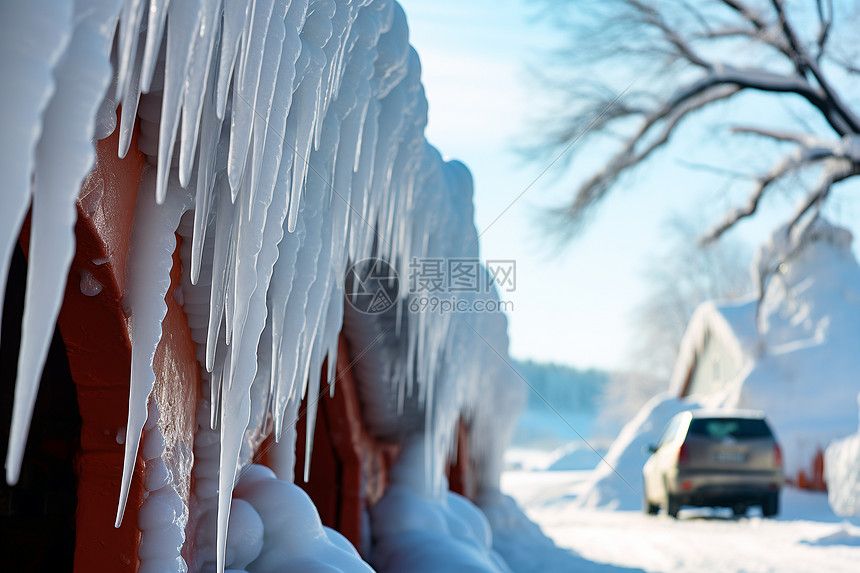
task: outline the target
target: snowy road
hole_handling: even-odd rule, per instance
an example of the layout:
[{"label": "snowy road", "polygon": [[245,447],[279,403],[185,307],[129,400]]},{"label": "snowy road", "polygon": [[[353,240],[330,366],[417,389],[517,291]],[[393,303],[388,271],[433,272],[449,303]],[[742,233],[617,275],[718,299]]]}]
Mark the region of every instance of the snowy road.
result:
[{"label": "snowy road", "polygon": [[734,519],[728,510],[682,510],[679,521],[664,516],[650,517],[639,512],[579,509],[572,502],[588,472],[510,471],[503,476],[503,489],[517,500],[529,516],[560,546],[569,548],[595,563],[594,571],[619,567],[635,571],[682,573],[687,572],[792,572],[803,573],[860,571],[860,527],[851,524],[834,515],[828,507],[825,495],[784,489],[781,516],[777,520],[761,519],[753,509],[746,518]]}]

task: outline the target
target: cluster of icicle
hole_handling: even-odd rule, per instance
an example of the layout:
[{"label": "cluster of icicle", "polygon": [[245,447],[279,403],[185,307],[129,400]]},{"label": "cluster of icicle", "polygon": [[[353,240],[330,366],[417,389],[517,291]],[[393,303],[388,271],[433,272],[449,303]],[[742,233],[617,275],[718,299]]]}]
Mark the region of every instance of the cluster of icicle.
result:
[{"label": "cluster of icicle", "polygon": [[[471,176],[461,164],[444,160],[424,139],[427,112],[417,56],[409,45],[405,16],[394,0],[34,0],[0,5],[0,74],[11,88],[0,91],[0,170],[5,178],[0,200],[0,288],[4,287],[10,258],[26,213],[32,204],[31,242],[21,351],[6,472],[10,484],[17,480],[41,370],[65,288],[66,277],[73,254],[77,195],[94,158],[93,142],[119,128],[119,156],[128,153],[135,121],[140,125],[139,149],[149,158],[138,192],[125,303],[132,316],[132,368],[124,471],[117,520],[121,523],[154,382],[152,360],[160,338],[177,230],[183,237],[183,300],[204,372],[210,425],[219,432],[217,566],[223,571],[231,496],[240,466],[248,461],[247,442],[271,420],[278,438],[294,424],[299,399],[321,393],[319,371],[328,356],[330,386],[344,317],[344,277],[349,263],[373,256],[389,261],[401,275],[401,299],[392,324],[377,323],[379,336],[366,339],[366,346],[400,341],[384,379],[402,414],[408,398],[418,400],[432,461],[450,453],[457,418],[464,412],[478,423],[479,382],[499,374],[482,371],[478,360],[508,353],[504,318],[497,315],[465,316],[407,312],[409,262],[420,257],[479,256],[471,208]],[[313,429],[316,400],[309,398],[308,426]],[[488,444],[499,433],[485,428]],[[496,299],[495,291],[474,296]]]}]

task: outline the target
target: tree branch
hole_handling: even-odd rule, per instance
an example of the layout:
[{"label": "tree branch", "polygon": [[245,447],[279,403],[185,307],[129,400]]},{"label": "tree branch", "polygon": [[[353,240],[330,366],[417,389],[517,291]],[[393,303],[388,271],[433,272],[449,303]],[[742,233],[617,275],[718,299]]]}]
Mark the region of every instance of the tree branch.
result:
[{"label": "tree branch", "polygon": [[809,59],[803,44],[796,33],[788,18],[784,8],[782,0],[770,0],[776,12],[780,26],[789,49],[788,55],[793,62],[796,70],[800,76],[805,77],[809,71],[808,66]]},{"label": "tree branch", "polygon": [[[723,99],[733,96],[740,89],[733,86],[714,86],[709,90],[700,90],[679,101],[665,105],[648,117],[637,133],[629,139],[623,149],[614,156],[604,168],[583,183],[579,188],[572,204],[566,211],[570,218],[576,219],[589,207],[601,199],[611,186],[626,169],[644,160],[654,151],[666,143],[677,124],[691,112]],[[659,123],[666,120],[661,133],[644,149],[637,153],[636,148],[651,130]]]},{"label": "tree branch", "polygon": [[820,55],[816,59],[811,58],[789,20],[783,6],[783,0],[771,0],[776,10],[786,38],[791,49],[795,54],[794,58],[799,74],[804,76],[810,72],[814,76],[825,96],[829,101],[834,112],[840,116],[847,126],[849,131],[860,132],[860,120],[841,99],[838,94],[832,87],[817,63]]},{"label": "tree branch", "polygon": [[833,9],[832,0],[817,0],[816,4],[819,21],[819,30],[816,42],[817,42],[818,50],[816,56],[816,62],[819,64],[826,50],[826,46],[830,33],[832,25]]},{"label": "tree branch", "polygon": [[796,225],[811,208],[820,206],[826,199],[833,185],[846,179],[860,174],[860,166],[856,163],[843,160],[831,160],[824,168],[818,183],[802,203],[798,207],[792,220],[789,226],[789,231]]},{"label": "tree branch", "polygon": [[696,53],[687,41],[685,41],[677,31],[666,23],[660,12],[651,6],[643,4],[637,0],[626,0],[626,3],[642,14],[642,21],[659,29],[668,43],[675,47],[679,55],[690,63],[698,67],[705,68],[710,67],[710,63]]},{"label": "tree branch", "polygon": [[[750,195],[746,204],[727,213],[724,218],[704,235],[700,240],[701,244],[705,245],[715,242],[727,231],[740,221],[755,214],[763,196],[773,185],[788,173],[824,160],[834,160],[835,156],[833,149],[828,147],[816,146],[812,147],[800,147],[777,163],[765,174],[757,179],[756,184]],[[793,134],[774,132],[761,131],[762,134],[773,134],[778,139],[785,141],[798,141]],[[746,128],[749,133],[756,133],[755,128]]]},{"label": "tree branch", "polygon": [[766,30],[768,27],[768,23],[763,19],[759,13],[742,2],[735,0],[721,0],[721,2],[741,15],[744,19],[752,24],[757,30],[762,31]]},{"label": "tree branch", "polygon": [[784,142],[793,142],[801,145],[807,148],[824,144],[824,140],[808,134],[747,126],[735,126],[730,129],[731,132],[737,134],[748,134],[757,135]]},{"label": "tree branch", "polygon": [[[802,97],[820,111],[828,123],[840,136],[854,131],[846,121],[842,112],[835,107],[836,102],[832,98],[828,98],[822,89],[816,88],[802,77],[798,76],[786,76],[759,69],[740,69],[724,64],[714,64],[712,72],[698,83],[705,88],[711,85],[722,84],[731,84],[760,91],[780,93],[794,93]],[[691,88],[696,89],[695,83]]]},{"label": "tree branch", "polygon": [[[859,70],[851,61],[839,62],[832,56],[836,18],[832,0],[806,0],[817,13],[809,22],[795,18],[794,5],[784,0],[676,0],[670,3],[653,0],[617,0],[616,7],[601,14],[602,20],[584,28],[596,45],[604,47],[602,62],[624,63],[631,53],[640,55],[641,69],[651,70],[648,61],[662,61],[661,55],[668,54],[668,65],[680,65],[683,75],[670,77],[655,68],[653,79],[645,89],[648,96],[622,103],[602,117],[595,130],[610,133],[615,126],[628,127],[617,151],[577,188],[573,201],[556,212],[575,222],[601,200],[628,170],[645,161],[668,142],[680,123],[693,112],[743,91],[796,95],[817,111],[837,137],[805,124],[803,120],[785,121],[794,130],[743,126],[733,128],[731,133],[755,135],[776,142],[795,144],[788,154],[779,156],[769,170],[752,177],[754,185],[744,204],[730,211],[701,241],[705,243],[713,242],[739,221],[756,213],[764,196],[790,173],[824,163],[825,178],[818,182],[800,216],[826,199],[830,184],[855,175],[860,164],[860,118],[830,82],[821,64],[824,56],[840,65],[848,74]],[[557,131],[556,145],[563,145],[581,132]],[[606,98],[597,93],[585,101],[605,103]],[[717,51],[726,44],[743,50]],[[729,61],[713,61],[714,54],[724,55]],[[580,125],[584,118],[581,113],[573,125]],[[843,160],[840,170],[831,166]]]}]

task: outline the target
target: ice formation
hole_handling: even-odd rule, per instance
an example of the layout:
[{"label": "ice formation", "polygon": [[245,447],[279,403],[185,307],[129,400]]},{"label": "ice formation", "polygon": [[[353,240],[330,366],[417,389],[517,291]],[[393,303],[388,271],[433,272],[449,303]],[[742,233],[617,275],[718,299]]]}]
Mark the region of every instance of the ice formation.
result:
[{"label": "ice formation", "polygon": [[[372,433],[408,443],[409,460],[422,468],[403,473],[389,499],[377,512],[388,526],[402,529],[412,517],[396,508],[418,503],[448,536],[469,538],[459,557],[478,560],[487,571],[508,570],[490,548],[486,521],[468,501],[446,494],[444,468],[453,451],[459,420],[468,421],[480,491],[497,493],[502,451],[524,390],[507,365],[506,319],[499,313],[444,313],[410,309],[408,281],[401,280],[396,304],[384,314],[366,315],[344,306],[344,277],[350,264],[373,257],[389,262],[401,277],[408,277],[410,261],[421,258],[478,258],[478,238],[472,218],[472,179],[464,165],[443,159],[424,137],[427,112],[417,55],[409,45],[405,14],[394,0],[72,0],[5,3],[0,8],[0,75],[16,87],[0,93],[0,166],[7,181],[0,199],[0,287],[28,207],[32,203],[29,273],[23,335],[6,472],[10,484],[17,479],[39,378],[74,250],[73,232],[79,188],[93,161],[93,141],[119,129],[119,157],[128,153],[136,123],[139,127],[138,147],[148,160],[138,191],[124,304],[131,315],[132,363],[124,470],[116,522],[121,523],[138,452],[143,447],[148,497],[140,513],[142,571],[200,569],[267,571],[295,565],[315,570],[366,571],[367,567],[341,536],[322,527],[311,502],[293,485],[294,469],[295,426],[300,398],[309,396],[308,427],[314,427],[316,396],[329,390],[318,377],[325,359],[334,365],[342,328],[357,353],[360,390]],[[153,399],[153,357],[160,339],[177,233],[181,236],[182,286],[176,294],[187,316],[204,376],[199,410],[191,509],[170,491],[171,470],[161,465]],[[268,432],[270,419],[282,453],[276,476],[249,464],[254,449]],[[199,555],[187,565],[180,554],[186,519],[197,524]],[[498,300],[493,288],[463,296],[467,302]],[[383,570],[400,570],[389,543],[389,557],[378,557]],[[81,291],[97,297],[101,286],[82,276]],[[324,383],[335,385],[333,365]],[[277,526],[289,516],[291,528]]]}]

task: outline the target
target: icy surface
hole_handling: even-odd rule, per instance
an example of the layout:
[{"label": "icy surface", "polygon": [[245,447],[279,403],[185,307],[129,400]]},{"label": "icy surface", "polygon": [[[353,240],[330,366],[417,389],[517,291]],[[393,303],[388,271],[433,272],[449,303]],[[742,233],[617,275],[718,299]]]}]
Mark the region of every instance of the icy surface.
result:
[{"label": "icy surface", "polygon": [[[430,539],[411,522],[409,506],[421,507],[434,541],[455,547],[456,558],[489,571],[506,571],[502,559],[490,549],[490,531],[481,513],[462,498],[446,496],[445,470],[462,421],[471,427],[469,447],[479,491],[498,491],[502,452],[523,399],[523,384],[508,366],[506,320],[500,312],[442,313],[414,309],[408,279],[411,262],[419,258],[479,260],[478,237],[473,220],[471,175],[462,163],[445,160],[423,137],[428,115],[417,54],[410,46],[405,13],[394,0],[81,0],[49,8],[36,1],[2,7],[0,71],[18,87],[0,94],[4,131],[0,138],[0,161],[8,183],[0,199],[0,287],[26,211],[32,199],[31,262],[24,333],[6,479],[16,480],[40,372],[74,252],[75,199],[93,157],[93,139],[113,132],[116,107],[121,104],[118,156],[128,153],[135,125],[139,126],[138,147],[148,161],[137,194],[124,304],[131,316],[132,362],[124,466],[116,524],[121,523],[138,453],[148,460],[145,485],[153,505],[141,513],[143,570],[183,570],[180,554],[187,519],[198,547],[188,569],[264,571],[293,567],[320,570],[364,571],[368,569],[340,535],[323,528],[311,503],[291,484],[297,470],[306,479],[312,467],[295,468],[295,427],[303,397],[309,406],[303,422],[313,429],[319,396],[337,391],[337,352],[341,331],[348,337],[364,408],[374,434],[407,443],[420,472],[402,478],[379,514],[399,530],[386,533],[387,569],[397,568],[406,546]],[[186,314],[204,379],[197,420],[192,508],[172,510],[158,492],[173,487],[174,472],[162,462],[149,413],[154,382],[153,357],[161,338],[178,232],[181,237],[182,285],[173,292]],[[361,313],[344,304],[345,277],[351,264],[373,257],[386,261],[400,276],[396,302],[383,314]],[[274,432],[277,475],[249,482],[251,455]],[[459,297],[468,304],[498,302],[491,276],[481,268],[483,289]],[[82,273],[79,287],[88,296],[99,296],[100,285]],[[82,197],[78,208],[89,215],[102,196]],[[308,431],[306,448],[313,451],[313,431]]]}]

